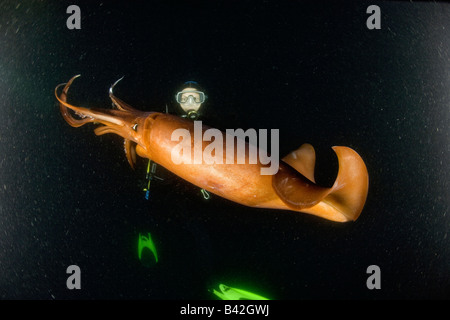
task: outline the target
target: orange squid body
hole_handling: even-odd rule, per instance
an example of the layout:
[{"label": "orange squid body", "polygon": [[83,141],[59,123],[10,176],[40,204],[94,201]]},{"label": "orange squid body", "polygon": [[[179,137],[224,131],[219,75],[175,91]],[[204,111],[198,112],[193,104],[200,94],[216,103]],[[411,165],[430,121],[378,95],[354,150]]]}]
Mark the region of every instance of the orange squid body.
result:
[{"label": "orange squid body", "polygon": [[[192,121],[172,115],[159,113],[150,116],[150,122],[143,134],[145,148],[137,146],[137,153],[142,157],[151,159],[182,178],[210,192],[238,203],[254,207],[287,208],[279,198],[272,187],[272,175],[261,175],[262,163],[250,164],[247,151],[245,158],[245,164],[232,163],[226,163],[226,139],[223,139],[223,162],[208,164],[203,161],[199,164],[194,164],[194,125]],[[190,158],[186,163],[176,164],[183,161],[181,152],[172,152],[181,141],[172,140],[172,134],[175,130],[180,128],[188,130],[192,139]],[[202,152],[211,142],[202,140]],[[203,133],[209,127],[203,126]]]},{"label": "orange squid body", "polygon": [[[357,219],[361,212],[365,203],[368,191],[368,173],[363,160],[355,151],[347,147],[333,147],[339,162],[339,171],[334,185],[330,188],[318,186],[314,180],[315,152],[311,145],[305,144],[281,159],[277,172],[272,175],[261,175],[261,168],[270,166],[259,162],[252,164],[249,160],[249,145],[245,144],[246,150],[244,164],[237,163],[236,151],[234,161],[226,158],[226,143],[230,136],[223,133],[223,161],[211,163],[193,161],[195,152],[200,149],[194,145],[198,140],[194,140],[194,122],[180,117],[163,113],[138,111],[116,97],[110,88],[110,97],[118,110],[80,108],[67,103],[67,93],[76,75],[66,85],[59,96],[57,86],[55,95],[59,102],[61,114],[71,126],[76,127],[89,123],[104,124],[95,130],[96,135],[112,133],[122,136],[125,140],[125,149],[128,160],[132,166],[136,160],[135,154],[150,159],[191,183],[212,193],[240,204],[253,207],[288,210],[312,214],[333,221],[343,222]],[[174,152],[180,144],[180,139],[173,139],[173,132],[178,129],[183,129],[190,133],[190,158],[182,152]],[[213,142],[200,140],[202,152]],[[202,126],[202,133],[209,128]],[[236,140],[234,144],[236,150],[237,145]]]}]

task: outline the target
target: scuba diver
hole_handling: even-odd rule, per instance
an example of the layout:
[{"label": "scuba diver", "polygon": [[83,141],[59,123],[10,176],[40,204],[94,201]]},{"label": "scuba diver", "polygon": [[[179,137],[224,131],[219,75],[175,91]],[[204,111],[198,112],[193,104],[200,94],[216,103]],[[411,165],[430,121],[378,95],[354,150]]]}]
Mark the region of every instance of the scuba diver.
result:
[{"label": "scuba diver", "polygon": [[[187,118],[193,121],[197,120],[199,117],[199,110],[202,105],[205,101],[207,97],[200,87],[198,83],[194,81],[186,81],[183,85],[180,91],[175,95],[175,99],[182,109],[179,115],[184,118]],[[150,182],[155,179],[164,180],[155,175],[157,166],[157,164],[149,160],[147,170],[146,178],[148,181],[147,187],[143,189],[146,193],[145,197],[148,201],[150,193]],[[202,196],[207,201],[210,197],[210,193],[204,189],[201,189]],[[168,113],[168,109],[166,104],[166,113]]]},{"label": "scuba diver", "polygon": [[206,100],[206,96],[203,91],[200,91],[198,83],[194,81],[188,81],[184,83],[184,87],[181,91],[177,93],[175,97],[177,102],[185,113],[180,116],[185,117],[192,120],[197,120],[199,117],[199,110],[201,106]]}]

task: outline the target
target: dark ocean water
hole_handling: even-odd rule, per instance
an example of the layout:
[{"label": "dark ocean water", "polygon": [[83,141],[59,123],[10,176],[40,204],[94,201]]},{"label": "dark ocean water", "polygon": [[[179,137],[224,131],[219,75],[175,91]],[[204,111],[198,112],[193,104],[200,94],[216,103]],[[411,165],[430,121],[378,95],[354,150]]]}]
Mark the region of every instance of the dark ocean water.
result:
[{"label": "dark ocean water", "polygon": [[[372,3],[292,2],[172,2],[24,1],[5,1],[0,4],[0,220],[0,299],[216,299],[209,290],[223,284],[252,291],[272,299],[448,299],[450,295],[449,187],[450,115],[450,5],[443,3],[376,2]],[[137,109],[152,111],[177,110],[174,95],[185,80],[199,81],[208,96],[202,115],[203,122],[217,128],[278,128],[280,132],[280,157],[309,141],[317,150],[317,181],[331,186],[337,173],[337,162],[331,147],[339,144],[355,149],[365,161],[370,175],[369,193],[365,208],[357,222],[341,224],[299,213],[247,208],[214,196],[205,202],[197,188],[164,171],[165,182],[154,182],[148,202],[144,197],[146,161],[141,159],[132,171],[123,153],[122,139],[114,135],[94,136],[92,125],[72,129],[61,117],[53,93],[54,87],[76,74],[82,75],[70,89],[69,100],[77,106],[109,108],[108,87],[121,76],[126,76],[115,89],[116,95]],[[150,267],[137,259],[137,235],[150,232],[160,255],[158,263]],[[66,29],[66,7],[76,3],[81,9],[81,30]],[[366,8],[373,3],[381,8],[381,30],[368,30]],[[67,290],[67,266],[75,264],[81,268],[81,290]],[[381,290],[368,290],[366,268],[377,264],[381,271]]]}]

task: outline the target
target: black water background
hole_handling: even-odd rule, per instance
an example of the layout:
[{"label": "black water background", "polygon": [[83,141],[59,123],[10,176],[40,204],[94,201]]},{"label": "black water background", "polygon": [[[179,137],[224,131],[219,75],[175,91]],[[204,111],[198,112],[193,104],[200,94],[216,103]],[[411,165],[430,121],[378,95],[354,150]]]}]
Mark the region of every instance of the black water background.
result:
[{"label": "black water background", "polygon": [[[103,1],[46,3],[32,0],[26,4],[7,2],[0,4],[0,109],[0,297],[6,299],[138,298],[151,299],[212,299],[209,289],[221,283],[248,288],[275,299],[354,298],[449,298],[449,194],[448,190],[450,78],[449,5],[441,3],[378,3],[382,9],[382,30],[369,31],[365,25],[367,4],[285,3],[220,2],[216,4],[170,2],[134,5]],[[331,145],[344,145],[354,148],[365,159],[370,175],[370,189],[367,204],[357,223],[337,224],[306,215],[245,208],[217,198],[205,204],[195,188],[175,179],[155,190],[152,202],[144,200],[145,161],[133,172],[126,163],[120,138],[113,136],[96,137],[89,126],[78,129],[70,128],[60,116],[53,94],[54,86],[76,74],[82,74],[71,90],[71,102],[85,106],[110,107],[107,91],[112,82],[125,75],[115,92],[131,105],[144,110],[163,111],[166,103],[174,110],[173,95],[182,82],[193,79],[203,84],[209,97],[204,116],[218,128],[279,128],[281,156],[307,141],[315,146],[318,154],[318,180],[329,185],[337,172]],[[137,259],[136,244],[139,232],[152,232],[160,254],[160,262],[153,268],[144,267]],[[66,29],[66,6],[78,3],[82,10],[82,30]],[[82,290],[71,291],[66,288],[66,268],[75,263],[82,269]],[[368,290],[366,268],[373,263],[380,266],[382,273],[382,290]]]}]

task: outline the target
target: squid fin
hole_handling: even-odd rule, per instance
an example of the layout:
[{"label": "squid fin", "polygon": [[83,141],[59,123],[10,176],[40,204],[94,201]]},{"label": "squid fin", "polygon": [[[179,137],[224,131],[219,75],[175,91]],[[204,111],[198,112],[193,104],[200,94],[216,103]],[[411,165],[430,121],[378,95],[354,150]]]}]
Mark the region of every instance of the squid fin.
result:
[{"label": "squid fin", "polygon": [[299,211],[303,209],[311,207],[319,203],[324,197],[330,193],[330,188],[326,188],[320,187],[290,166],[282,163],[280,163],[278,172],[273,176],[272,181],[273,188],[280,198],[286,205],[294,210]]},{"label": "squid fin", "polygon": [[285,156],[282,160],[288,164],[307,178],[311,181],[315,183],[314,175],[314,171],[316,159],[315,151],[312,145],[305,143],[301,147]]},{"label": "squid fin", "polygon": [[332,206],[343,215],[344,215],[346,219],[355,221],[361,213],[367,198],[369,183],[369,177],[367,169],[364,162],[357,152],[347,147],[334,146],[333,149],[337,155],[339,163],[339,168],[337,177],[332,189],[333,190],[324,200],[324,202]]},{"label": "squid fin", "polygon": [[[307,212],[330,220],[342,222],[356,220],[359,216],[364,206],[367,197],[369,179],[367,169],[361,157],[353,150],[347,147],[332,147],[338,157],[339,169],[335,182],[331,188],[324,188],[317,185],[288,165],[280,164],[280,169],[273,177],[272,184],[275,191],[283,202],[293,210]],[[297,165],[289,157],[287,163],[290,162],[294,165]]]}]

